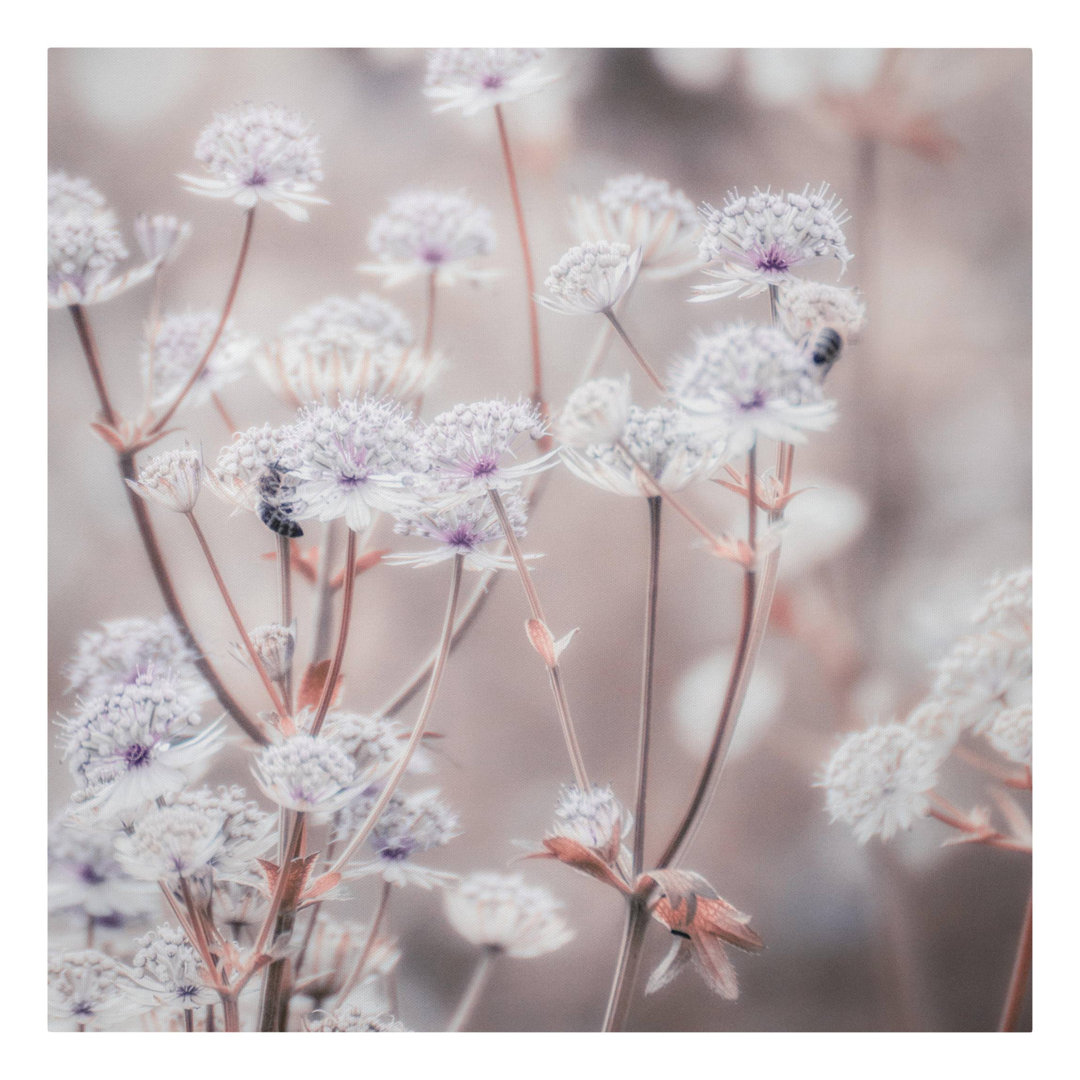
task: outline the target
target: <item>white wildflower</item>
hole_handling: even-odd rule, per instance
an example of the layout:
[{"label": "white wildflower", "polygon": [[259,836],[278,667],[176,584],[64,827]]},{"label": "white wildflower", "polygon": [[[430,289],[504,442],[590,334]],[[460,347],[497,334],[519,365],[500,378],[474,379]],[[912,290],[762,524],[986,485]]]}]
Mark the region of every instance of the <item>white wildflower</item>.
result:
[{"label": "white wildflower", "polygon": [[360,793],[364,781],[354,760],[337,740],[324,736],[298,734],[258,751],[252,768],[260,788],[267,797],[280,806],[297,811],[327,813],[343,807]]},{"label": "white wildflower", "polygon": [[836,330],[845,342],[856,339],[866,325],[866,306],[857,290],[808,281],[792,280],[779,290],[777,308],[781,324],[792,338],[799,339],[823,328]]},{"label": "white wildflower", "polygon": [[131,975],[138,988],[154,1006],[174,1010],[192,1010],[217,1003],[219,999],[218,994],[206,980],[202,962],[197,951],[180,928],[164,924],[139,939],[132,963]]},{"label": "white wildflower", "polygon": [[498,48],[442,48],[429,51],[424,94],[437,101],[435,112],[458,108],[467,116],[476,114],[485,108],[515,101],[542,88],[559,77],[557,73],[546,72],[542,65],[546,50],[539,49]]},{"label": "white wildflower", "polygon": [[593,785],[588,793],[574,784],[563,788],[556,806],[552,834],[571,838],[589,848],[605,849],[612,845],[620,845],[631,832],[633,821],[632,815],[617,800],[610,786]]},{"label": "white wildflower", "polygon": [[980,733],[991,723],[998,712],[1005,708],[1030,702],[1032,679],[1032,644],[1030,638],[999,631],[988,631],[964,637],[955,644],[950,653],[937,663],[933,692],[934,696],[946,701],[955,712],[962,726]]},{"label": "white wildflower", "polygon": [[892,723],[849,734],[836,750],[819,785],[826,789],[826,804],[833,821],[841,820],[852,827],[859,842],[864,843],[875,835],[887,841],[899,830],[909,828],[915,819],[925,815],[929,806],[927,795],[936,785],[938,771],[948,752],[948,744],[924,736],[913,727]]},{"label": "white wildflower", "polygon": [[205,469],[205,478],[209,487],[217,496],[239,508],[256,512],[262,499],[261,482],[271,468],[286,471],[294,462],[295,455],[292,441],[288,437],[290,428],[274,428],[267,424],[235,434],[232,442],[221,450],[214,465]]},{"label": "white wildflower", "polygon": [[409,191],[390,198],[388,210],[374,219],[368,235],[368,246],[378,261],[359,265],[358,270],[383,277],[387,286],[396,286],[415,277],[435,274],[440,283],[449,285],[458,280],[481,280],[492,275],[492,271],[475,269],[472,260],[491,254],[495,247],[496,237],[490,212],[461,193],[433,191]]},{"label": "white wildflower", "polygon": [[116,842],[117,857],[126,871],[134,877],[149,881],[164,881],[172,888],[177,886],[181,878],[202,883],[212,878],[214,862],[224,850],[226,839],[224,831],[226,816],[223,810],[189,801],[172,805],[155,806],[139,818],[130,832],[119,837]]},{"label": "white wildflower", "polygon": [[[275,622],[254,628],[249,633],[249,639],[268,677],[273,681],[283,680],[290,669],[295,645],[295,619],[293,625],[287,628]],[[251,663],[246,651],[237,642],[230,646],[230,651],[237,660],[247,667],[251,667]]]},{"label": "white wildflower", "polygon": [[700,209],[705,231],[698,250],[707,273],[722,283],[695,287],[700,301],[738,294],[747,298],[775,285],[785,284],[794,278],[792,271],[815,259],[833,257],[841,263],[841,274],[851,258],[842,229],[848,218],[837,197],[829,194],[829,186],[823,183],[815,192],[807,185],[801,193],[754,189],[750,197],[731,192],[719,210],[706,203]]},{"label": "white wildflower", "polygon": [[570,249],[550,271],[544,283],[555,299],[536,297],[542,305],[553,311],[569,314],[593,314],[610,312],[631,287],[641,265],[642,253],[641,248],[631,249],[628,244],[599,241],[582,243]]},{"label": "white wildflower", "polygon": [[173,263],[191,235],[192,227],[190,223],[182,222],[173,215],[141,213],[135,218],[133,230],[141,251],[146,258],[152,260],[160,260],[161,266]]},{"label": "white wildflower", "polygon": [[675,189],[666,181],[638,173],[620,175],[608,181],[597,196],[591,199],[577,198],[572,199],[572,214],[576,233],[584,240],[625,244],[642,252],[641,273],[643,277],[670,278],[684,274],[698,265],[695,242],[700,226],[694,203],[679,189]]},{"label": "white wildflower", "polygon": [[1032,568],[1028,566],[1008,574],[998,573],[989,582],[985,593],[973,617],[973,622],[982,629],[1002,631],[1030,637],[1033,623],[1033,588]]},{"label": "white wildflower", "polygon": [[137,480],[127,480],[128,486],[143,498],[156,503],[172,511],[186,514],[192,512],[200,493],[203,468],[201,456],[197,450],[186,448],[161,452],[141,469]]},{"label": "white wildflower", "polygon": [[304,1020],[304,1029],[309,1032],[405,1032],[409,1030],[387,1013],[367,1013],[359,1004],[346,1004],[330,1012],[315,1011]]},{"label": "white wildflower", "polygon": [[629,418],[631,403],[629,376],[620,379],[612,378],[595,379],[581,385],[570,395],[556,423],[556,434],[563,445],[581,449],[593,445],[609,445],[621,438]]},{"label": "white wildflower", "polygon": [[205,787],[180,793],[172,797],[169,806],[187,807],[218,821],[219,841],[207,863],[216,876],[244,881],[251,872],[256,858],[264,854],[273,839],[277,824],[276,817],[261,810],[256,803],[247,799],[245,790],[238,785],[220,786],[215,790]]},{"label": "white wildflower", "polygon": [[1022,765],[1030,766],[1032,761],[1032,705],[1026,704],[1000,710],[984,728],[983,733],[995,750],[1008,759]]},{"label": "white wildflower", "polygon": [[308,220],[306,204],[325,203],[325,199],[312,195],[317,182],[323,178],[318,140],[310,131],[310,124],[296,114],[274,105],[261,106],[245,103],[228,112],[215,114],[214,120],[201,133],[195,145],[195,157],[207,170],[209,177],[180,176],[192,193],[231,200],[241,207],[252,209],[261,199],[277,207],[295,220]]},{"label": "white wildflower", "polygon": [[522,875],[481,872],[468,876],[456,889],[444,893],[444,906],[448,920],[456,931],[474,946],[501,952],[516,958],[534,958],[556,950],[572,939],[573,934],[559,913],[562,904],[543,888],[524,885]]},{"label": "white wildflower", "polygon": [[67,1026],[76,1025],[86,1028],[108,1028],[128,1019],[140,1009],[131,991],[130,980],[123,968],[114,960],[97,950],[87,950],[62,953],[50,959],[48,972],[49,986],[48,996],[50,1018]]}]

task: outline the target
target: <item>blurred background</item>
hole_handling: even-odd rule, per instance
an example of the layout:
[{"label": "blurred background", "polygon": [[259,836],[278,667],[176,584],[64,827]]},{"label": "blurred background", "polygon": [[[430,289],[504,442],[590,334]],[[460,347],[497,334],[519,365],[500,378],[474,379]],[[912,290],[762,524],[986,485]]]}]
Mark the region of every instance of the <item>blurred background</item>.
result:
[{"label": "blurred background", "polygon": [[[927,693],[929,665],[961,631],[987,577],[1031,561],[1031,53],[1022,50],[557,50],[550,59],[564,79],[506,108],[539,279],[572,243],[569,196],[595,194],[609,177],[632,170],[667,179],[696,201],[720,202],[728,189],[830,183],[850,210],[848,283],[865,292],[870,328],[829,375],[841,422],[796,455],[796,487],[815,486],[791,506],[775,615],[718,795],[685,863],[746,913],[769,946],[762,955],[736,957],[742,996],[724,1003],[691,972],[632,1009],[630,1026],[642,1030],[991,1030],[1004,997],[1030,877],[1026,858],[976,847],[940,848],[946,829],[928,820],[889,845],[858,846],[848,828],[830,825],[815,780],[841,733],[904,713]],[[366,232],[390,195],[414,187],[465,191],[495,215],[499,281],[441,290],[436,339],[451,365],[425,398],[427,417],[456,402],[527,393],[529,361],[521,266],[492,114],[434,116],[422,93],[424,57],[420,50],[54,50],[50,54],[50,168],[90,178],[127,224],[141,211],[172,212],[194,224],[193,237],[167,280],[166,312],[220,308],[243,225],[238,207],[185,193],[175,174],[197,170],[191,147],[213,112],[244,100],[282,104],[307,116],[322,140],[325,205],[301,225],[270,208],[261,211],[233,319],[241,330],[270,339],[291,315],[325,297],[378,287],[354,268],[367,259]],[[542,668],[520,629],[527,612],[518,582],[504,574],[450,663],[435,714],[437,782],[462,819],[463,834],[430,861],[453,872],[500,868],[548,830],[559,785],[571,779]],[[554,633],[581,628],[563,663],[589,773],[631,801],[647,540],[645,502],[601,493],[558,469],[530,523],[525,550],[544,553],[535,575]],[[88,430],[96,400],[69,318],[50,314],[50,715],[71,708],[62,669],[81,632],[107,619],[164,612],[107,449]],[[647,852],[656,853],[676,823],[710,735],[738,616],[740,574],[694,549],[690,533],[670,514],[664,523],[655,749]],[[577,940],[541,960],[502,962],[473,1020],[475,1030],[597,1030],[621,937],[622,906],[611,891],[554,863],[525,863],[524,873],[562,897]],[[393,693],[437,640],[447,570],[381,566],[359,579],[342,707],[370,711]],[[444,922],[437,894],[398,889],[390,919],[405,948],[400,973],[401,1018],[414,1029],[439,1029],[455,1006],[475,958]],[[739,318],[767,321],[767,297],[687,305],[694,275],[638,285],[623,322],[645,354],[661,364],[688,351],[694,331]],[[206,495],[199,516],[250,626],[276,617],[276,577],[266,530]],[[184,521],[154,513],[181,595],[201,640],[238,694],[256,707],[260,688],[225,652],[234,632]],[[139,344],[150,292],[143,287],[89,311],[115,401],[130,413],[140,402]],[[548,393],[556,408],[575,384],[598,330],[593,320],[541,313]],[[255,372],[221,394],[240,427],[289,419]],[[211,406],[181,412],[185,437],[212,459],[231,434]],[[735,520],[736,497],[720,489],[688,493],[707,521]],[[421,325],[425,285],[414,281],[385,294]],[[209,779],[250,783],[240,740]],[[667,951],[669,939],[657,929],[646,942],[645,972]],[[57,810],[67,801],[70,780],[57,761],[50,799]],[[948,779],[957,800],[980,798],[979,784],[963,774]],[[625,353],[613,346],[603,373],[631,370]],[[312,608],[301,590],[297,603],[301,629]],[[637,401],[653,401],[635,371]],[[374,546],[396,543],[385,525]]]}]

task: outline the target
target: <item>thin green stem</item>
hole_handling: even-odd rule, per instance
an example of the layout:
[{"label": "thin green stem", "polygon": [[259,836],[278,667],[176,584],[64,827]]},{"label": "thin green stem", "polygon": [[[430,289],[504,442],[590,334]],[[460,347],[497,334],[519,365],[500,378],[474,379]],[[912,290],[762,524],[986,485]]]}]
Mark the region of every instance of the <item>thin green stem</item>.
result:
[{"label": "thin green stem", "polygon": [[644,900],[639,897],[627,900],[627,912],[617,965],[606,1009],[602,1030],[606,1032],[620,1031],[626,1021],[633,989],[640,963],[645,932],[649,916]]},{"label": "thin green stem", "polygon": [[668,390],[651,365],[633,343],[612,310],[607,309],[603,313],[628,349],[657,389],[666,396]]}]

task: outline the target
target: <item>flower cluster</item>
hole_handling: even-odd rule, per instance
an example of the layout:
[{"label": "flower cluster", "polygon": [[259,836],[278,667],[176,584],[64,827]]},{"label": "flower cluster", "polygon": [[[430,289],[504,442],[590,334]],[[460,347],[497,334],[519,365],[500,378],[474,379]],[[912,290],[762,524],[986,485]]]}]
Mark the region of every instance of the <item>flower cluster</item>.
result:
[{"label": "flower cluster", "polygon": [[544,283],[554,298],[538,297],[539,302],[550,310],[567,314],[594,314],[610,312],[630,289],[642,263],[642,248],[633,249],[627,244],[602,241],[583,243],[571,248],[550,271]]},{"label": "flower cluster", "polygon": [[359,794],[363,781],[355,761],[337,741],[325,736],[313,736],[301,733],[265,748],[257,754],[253,768],[258,785],[265,795],[278,805],[296,811],[326,813],[341,808]]},{"label": "flower cluster", "polygon": [[323,179],[318,138],[310,132],[310,124],[298,115],[278,106],[245,103],[228,112],[218,113],[200,135],[195,145],[195,156],[210,175],[205,177],[186,175],[180,176],[190,192],[229,200],[246,209],[253,209],[261,199],[280,209],[295,220],[305,221],[308,217],[307,205],[327,201],[313,194],[317,183]]},{"label": "flower cluster", "polygon": [[430,50],[424,94],[440,103],[434,109],[438,112],[459,107],[466,116],[477,113],[485,108],[511,102],[536,91],[556,79],[558,75],[544,71],[541,63],[546,52],[542,49],[497,48],[443,48]]},{"label": "flower cluster", "polygon": [[132,490],[142,497],[172,511],[186,514],[192,511],[200,494],[203,469],[200,452],[190,448],[161,452],[141,469],[137,480],[126,481]]}]

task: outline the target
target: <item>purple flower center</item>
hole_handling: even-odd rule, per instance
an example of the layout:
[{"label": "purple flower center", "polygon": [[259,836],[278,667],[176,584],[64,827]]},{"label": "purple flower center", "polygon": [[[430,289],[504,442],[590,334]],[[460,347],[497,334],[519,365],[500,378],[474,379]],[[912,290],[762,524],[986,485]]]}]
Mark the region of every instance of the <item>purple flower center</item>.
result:
[{"label": "purple flower center", "polygon": [[790,267],[790,257],[787,251],[779,245],[774,244],[766,251],[759,254],[757,262],[757,268],[763,271],[786,272]]},{"label": "purple flower center", "polygon": [[499,89],[503,84],[503,76],[496,74],[488,74],[483,79],[482,84],[485,89]]},{"label": "purple flower center", "polygon": [[407,838],[404,838],[396,843],[382,848],[379,852],[380,858],[389,861],[404,861],[409,857],[415,846],[414,842]]},{"label": "purple flower center", "polygon": [[258,187],[263,186],[268,182],[268,178],[262,170],[256,170],[245,181],[246,186],[253,187]]},{"label": "purple flower center", "polygon": [[489,476],[496,472],[498,468],[498,462],[494,457],[488,456],[478,458],[472,465],[471,470],[472,478],[477,478]]},{"label": "purple flower center", "polygon": [[91,864],[84,864],[79,867],[78,874],[79,880],[88,885],[96,885],[101,884],[106,881],[105,875],[100,874]]},{"label": "purple flower center", "polygon": [[765,394],[758,389],[750,399],[740,402],[740,410],[746,412],[752,411],[763,408],[766,402]]},{"label": "purple flower center", "polygon": [[445,541],[448,545],[456,547],[472,548],[475,542],[475,538],[473,532],[469,526],[464,524],[451,531],[446,536]]},{"label": "purple flower center", "polygon": [[440,265],[446,258],[446,253],[441,249],[432,247],[428,247],[421,250],[421,257],[424,262],[433,265]]},{"label": "purple flower center", "polygon": [[140,744],[132,744],[123,752],[123,758],[129,769],[133,769],[145,766],[149,763],[150,755],[150,749]]}]

